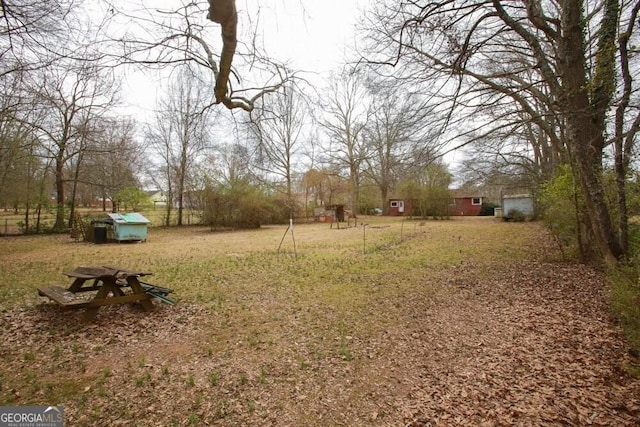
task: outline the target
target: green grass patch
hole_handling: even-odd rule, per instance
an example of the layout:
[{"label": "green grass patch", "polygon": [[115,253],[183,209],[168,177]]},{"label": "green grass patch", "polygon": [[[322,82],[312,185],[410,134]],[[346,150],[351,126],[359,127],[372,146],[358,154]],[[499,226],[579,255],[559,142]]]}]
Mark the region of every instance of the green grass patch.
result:
[{"label": "green grass patch", "polygon": [[215,373],[211,373],[209,377],[209,383],[212,387],[216,387],[218,385],[219,379],[219,374]]},{"label": "green grass patch", "polygon": [[195,377],[191,374],[189,374],[186,379],[185,382],[185,384],[189,387],[194,387],[195,385]]},{"label": "green grass patch", "polygon": [[150,372],[146,371],[142,375],[135,377],[134,382],[136,386],[137,387],[141,387],[150,382],[151,380],[151,376]]}]

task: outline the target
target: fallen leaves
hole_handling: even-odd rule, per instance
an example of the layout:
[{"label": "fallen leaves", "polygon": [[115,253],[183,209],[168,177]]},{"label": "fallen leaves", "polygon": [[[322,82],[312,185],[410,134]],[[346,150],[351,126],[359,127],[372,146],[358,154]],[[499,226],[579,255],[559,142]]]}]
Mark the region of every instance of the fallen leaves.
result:
[{"label": "fallen leaves", "polygon": [[[436,361],[422,365],[424,370],[429,370],[428,380],[411,393],[422,403],[413,407],[414,417],[430,419],[433,425],[480,425],[486,423],[490,425],[637,425],[640,413],[617,410],[615,402],[621,399],[635,406],[639,402],[640,386],[637,380],[622,376],[616,368],[625,358],[619,332],[608,319],[603,281],[596,272],[584,266],[555,264],[519,263],[497,273],[494,280],[479,280],[474,285],[456,291],[457,298],[451,301],[459,310],[435,313],[430,324],[438,326],[436,331],[430,328],[422,340],[436,339],[440,336],[452,338],[431,350],[422,351],[418,359]],[[445,358],[449,364],[443,369]]]}]

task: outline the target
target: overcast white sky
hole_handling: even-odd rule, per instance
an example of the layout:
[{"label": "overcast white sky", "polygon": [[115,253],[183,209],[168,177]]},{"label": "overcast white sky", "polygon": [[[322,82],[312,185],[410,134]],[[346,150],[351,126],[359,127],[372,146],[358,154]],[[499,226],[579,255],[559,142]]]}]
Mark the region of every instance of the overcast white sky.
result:
[{"label": "overcast white sky", "polygon": [[[256,25],[267,53],[275,59],[289,64],[292,69],[306,71],[305,77],[319,84],[330,71],[335,70],[344,62],[348,47],[354,45],[355,35],[355,25],[359,18],[360,10],[371,0],[236,0],[241,25]],[[136,110],[139,121],[154,108],[157,96],[163,93],[163,88],[148,71],[142,74],[129,74],[123,88],[123,96],[129,106],[126,110]],[[153,0],[154,7],[161,5],[173,8],[181,0]],[[219,46],[219,42],[215,39],[215,46]],[[207,17],[201,16],[204,23]]]},{"label": "overcast white sky", "polygon": [[[287,62],[293,70],[308,72],[303,75],[314,84],[321,85],[331,70],[337,70],[348,59],[355,59],[345,57],[355,42],[355,27],[361,17],[362,10],[371,5],[372,0],[236,0],[240,20],[242,25],[258,26],[261,42],[270,56],[278,61]],[[122,110],[140,122],[144,122],[151,118],[156,105],[156,98],[164,93],[165,87],[153,78],[150,72],[131,74],[124,83],[123,97],[129,105]],[[130,4],[137,3],[150,4],[155,8],[172,9],[186,0],[131,0]],[[449,164],[456,164],[462,153],[452,152],[444,157]],[[212,41],[212,46],[221,46],[218,39]],[[243,34],[239,34],[240,40],[250,44],[251,40],[242,40]],[[217,24],[213,33],[219,37]],[[203,14],[202,21],[208,22]]]},{"label": "overcast white sky", "polygon": [[268,8],[262,7],[261,12],[264,20],[263,24],[266,47],[282,59],[291,59],[295,68],[311,71],[324,72],[334,69],[344,61],[344,55],[349,46],[353,45],[355,37],[354,32],[355,25],[360,15],[360,8],[368,1],[364,0],[274,0]]}]

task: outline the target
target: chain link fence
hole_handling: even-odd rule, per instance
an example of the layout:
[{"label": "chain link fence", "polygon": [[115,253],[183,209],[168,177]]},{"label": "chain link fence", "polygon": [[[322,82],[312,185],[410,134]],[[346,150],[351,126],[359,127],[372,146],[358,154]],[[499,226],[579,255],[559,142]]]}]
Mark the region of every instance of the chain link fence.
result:
[{"label": "chain link fence", "polygon": [[[25,214],[4,212],[0,214],[0,236],[12,236],[28,234],[45,234],[51,232],[53,226],[55,222],[55,213],[50,213],[42,214],[39,219],[35,213],[29,216],[29,225],[27,230]],[[161,227],[166,225],[167,214],[165,209],[159,210],[147,210],[139,212],[151,221],[150,227]],[[202,224],[202,213],[199,211],[185,210],[183,213],[183,225],[198,225]],[[101,219],[106,217],[106,213],[99,211],[92,211],[80,210],[78,213],[84,222],[90,223],[94,219]],[[177,212],[175,209],[171,214],[170,226],[177,226]],[[65,224],[69,222],[67,217]]]}]

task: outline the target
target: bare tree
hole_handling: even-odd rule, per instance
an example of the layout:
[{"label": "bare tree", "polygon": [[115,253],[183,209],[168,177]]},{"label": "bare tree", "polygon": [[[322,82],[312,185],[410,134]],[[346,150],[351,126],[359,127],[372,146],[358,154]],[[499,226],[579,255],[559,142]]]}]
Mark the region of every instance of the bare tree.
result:
[{"label": "bare tree", "polygon": [[205,107],[210,100],[202,96],[203,90],[207,85],[200,77],[185,67],[170,87],[166,96],[160,103],[160,109],[155,116],[155,123],[147,127],[146,136],[147,141],[163,161],[168,196],[166,225],[170,225],[170,219],[173,203],[177,204],[177,225],[183,225],[183,213],[185,202],[185,194],[188,188],[189,172],[209,142],[210,137],[209,130],[212,112]]},{"label": "bare tree", "polygon": [[[613,127],[611,111],[616,105],[623,110],[616,114],[623,125],[616,141],[626,140],[629,148],[637,131],[637,111],[630,101],[635,85],[630,73],[628,48],[638,11],[637,2],[602,1],[594,2],[574,0],[543,2],[538,0],[526,2],[505,2],[495,0],[463,2],[381,2],[368,24],[375,28],[370,39],[373,55],[368,58],[371,63],[393,66],[403,78],[416,84],[429,84],[448,107],[452,123],[463,124],[462,120],[473,121],[470,115],[458,116],[458,112],[475,111],[476,106],[514,103],[518,105],[518,113],[522,113],[544,133],[556,150],[566,148],[587,199],[586,208],[597,246],[605,260],[615,260],[625,255],[624,218],[619,218],[619,233],[615,232],[605,194],[603,176],[603,154],[608,144],[607,129]],[[616,65],[621,66],[625,84],[620,104],[616,98]],[[532,106],[532,97],[545,104],[544,114]],[[487,128],[501,126],[504,121],[483,123]],[[629,153],[620,145],[620,160]],[[623,41],[616,57],[618,34]],[[548,120],[552,114],[560,118],[557,122]],[[625,165],[620,163],[620,173],[624,172]]]},{"label": "bare tree", "polygon": [[[46,118],[47,112],[39,108],[37,102],[25,89],[21,72],[12,72],[0,77],[0,83],[2,87],[2,96],[0,100],[0,203],[6,208],[11,205],[17,213],[19,209],[24,208],[24,231],[28,232],[41,232],[40,213],[42,208],[48,204],[48,198],[45,190],[48,183],[51,161],[43,158],[42,147],[36,133],[30,123],[38,123]],[[32,209],[36,210],[38,217],[34,227],[31,222]]]},{"label": "bare tree", "polygon": [[370,109],[369,94],[363,81],[363,76],[357,70],[349,69],[344,69],[340,74],[333,77],[329,86],[327,99],[322,104],[324,116],[321,120],[321,125],[329,139],[329,162],[345,171],[350,183],[350,195],[349,199],[351,212],[356,217],[359,213],[359,191],[363,164],[366,154],[364,144],[363,131],[369,119]]},{"label": "bare tree", "polygon": [[94,129],[90,137],[91,139],[85,152],[79,182],[84,184],[85,191],[92,195],[91,199],[100,198],[102,202],[102,208],[106,211],[106,201],[111,200],[113,213],[118,210],[119,204],[116,195],[125,188],[139,185],[140,178],[137,172],[143,169],[144,147],[139,144],[135,138],[136,124],[133,120],[103,117],[98,123],[94,124]]},{"label": "bare tree", "polygon": [[[479,164],[490,166],[484,169],[490,174],[497,169],[520,170],[532,184],[541,183],[552,178],[559,164],[571,162],[564,140],[561,118],[552,112],[548,97],[544,98],[531,96],[529,100],[530,111],[525,111],[516,103],[506,99],[501,102],[475,107],[474,115],[495,124],[491,127],[474,128],[457,135],[463,142],[466,157],[471,160],[468,164],[480,172]],[[536,114],[533,119],[530,114]]]},{"label": "bare tree", "polygon": [[308,114],[306,102],[301,93],[297,88],[292,85],[286,87],[284,91],[262,101],[259,108],[252,112],[249,127],[254,137],[261,169],[267,174],[268,178],[275,177],[283,187],[290,210],[294,208],[293,188],[295,167],[301,153],[301,145],[306,142],[305,128],[307,124]]},{"label": "bare tree", "polygon": [[[347,200],[349,195],[349,180],[341,176],[340,170],[333,170],[328,167],[323,167],[319,169],[313,168],[306,171],[300,178],[300,183],[304,190],[305,198],[305,206],[309,207],[309,202],[314,207],[328,206],[342,202],[342,200]],[[304,212],[308,216],[308,210]]]},{"label": "bare tree", "polygon": [[253,161],[250,149],[245,145],[237,143],[223,145],[218,145],[213,148],[214,152],[208,161],[211,170],[213,168],[213,177],[216,181],[227,185],[244,180],[253,180],[253,173],[251,169]]},{"label": "bare tree", "polygon": [[77,14],[81,1],[75,0],[2,0],[0,4],[0,79],[14,73],[23,73],[44,68],[52,65],[57,59],[72,57],[75,44],[69,43],[70,35],[75,32],[77,21]]},{"label": "bare tree", "polygon": [[44,120],[29,123],[46,151],[46,155],[53,160],[55,173],[57,210],[54,229],[61,230],[65,228],[65,183],[69,180],[65,173],[65,166],[73,157],[81,156],[85,147],[83,143],[87,129],[86,124],[103,115],[114,106],[118,91],[117,82],[111,73],[106,73],[86,58],[79,62],[74,61],[64,64],[60,63],[42,72],[38,80],[31,82],[31,91]]},{"label": "bare tree", "polygon": [[24,157],[29,157],[31,150],[30,145],[34,142],[29,127],[24,124],[25,118],[33,112],[33,108],[28,108],[32,103],[28,102],[20,86],[19,75],[14,74],[6,76],[0,80],[3,95],[0,99],[0,199],[6,206],[8,199],[13,198],[15,180],[21,181],[22,177],[18,178],[18,168]]},{"label": "bare tree", "polygon": [[[244,41],[238,42],[238,11],[234,0],[195,1],[181,2],[160,9],[154,2],[142,2],[142,8],[120,3],[111,2],[114,23],[134,22],[125,32],[112,36],[121,47],[120,52],[112,54],[114,62],[144,67],[163,68],[188,64],[199,67],[208,73],[214,86],[210,106],[221,104],[227,108],[252,111],[257,101],[265,95],[279,90],[289,77],[284,71],[284,66],[269,58],[257,43],[257,38],[250,27],[252,18],[245,14]],[[217,30],[221,35],[222,46],[218,48]],[[203,21],[205,15],[210,22]]]},{"label": "bare tree", "polygon": [[401,94],[387,87],[376,95],[373,102],[373,112],[363,136],[367,149],[365,174],[378,186],[384,209],[388,209],[386,202],[390,191],[394,189],[399,180],[418,176],[436,157],[438,148],[438,137],[431,130],[431,121],[432,110],[416,96],[409,94]]},{"label": "bare tree", "polygon": [[[634,32],[640,11],[640,2],[635,2],[623,10],[620,18],[617,49],[619,58],[618,65],[618,73],[609,66],[606,70],[610,77],[618,75],[620,80],[619,99],[614,101],[615,108],[613,140],[614,165],[617,190],[617,202],[616,206],[617,214],[618,234],[622,251],[627,253],[629,249],[627,191],[632,159],[635,154],[637,143],[637,135],[640,130],[640,115],[636,109],[637,105],[636,97],[637,89],[634,68],[633,42],[638,36]],[[609,40],[603,41],[603,48],[608,45],[611,47],[612,40],[609,36]],[[613,17],[610,15],[608,29],[612,30],[615,24],[611,22]]]}]

